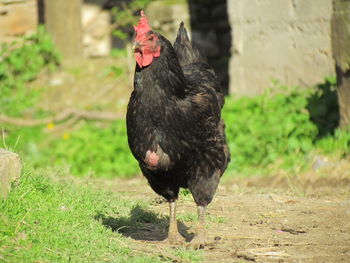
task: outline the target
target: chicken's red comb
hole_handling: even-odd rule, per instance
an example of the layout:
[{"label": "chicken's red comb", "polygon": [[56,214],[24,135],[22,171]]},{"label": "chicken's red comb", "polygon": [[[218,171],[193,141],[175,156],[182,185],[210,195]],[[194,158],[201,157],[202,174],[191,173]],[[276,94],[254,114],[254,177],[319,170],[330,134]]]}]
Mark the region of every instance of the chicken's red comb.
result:
[{"label": "chicken's red comb", "polygon": [[136,39],[142,39],[145,35],[147,32],[151,31],[151,29],[148,22],[147,17],[145,15],[143,10],[141,10],[140,15],[141,13],[141,17],[139,21],[137,26],[134,25],[134,28],[136,32]]}]

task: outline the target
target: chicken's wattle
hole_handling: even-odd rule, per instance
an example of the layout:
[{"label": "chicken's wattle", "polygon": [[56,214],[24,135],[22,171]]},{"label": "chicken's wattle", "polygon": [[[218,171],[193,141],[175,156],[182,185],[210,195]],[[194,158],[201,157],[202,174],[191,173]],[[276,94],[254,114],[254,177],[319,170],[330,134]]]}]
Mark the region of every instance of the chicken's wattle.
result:
[{"label": "chicken's wattle", "polygon": [[141,68],[150,65],[153,59],[153,54],[149,52],[145,51],[137,50],[136,49],[134,53],[135,59],[136,61]]}]

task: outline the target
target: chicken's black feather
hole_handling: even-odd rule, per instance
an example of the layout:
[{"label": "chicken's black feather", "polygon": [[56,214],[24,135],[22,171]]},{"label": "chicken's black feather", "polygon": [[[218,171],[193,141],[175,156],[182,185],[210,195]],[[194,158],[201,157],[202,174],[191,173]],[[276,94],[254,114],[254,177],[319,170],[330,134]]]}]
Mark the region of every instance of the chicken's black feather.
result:
[{"label": "chicken's black feather", "polygon": [[[226,168],[229,161],[229,153],[224,132],[224,126],[221,116],[221,109],[225,100],[218,81],[214,72],[210,66],[204,62],[198,51],[192,47],[183,24],[181,24],[177,38],[174,44],[175,50],[169,41],[161,35],[157,34],[161,48],[160,56],[155,58],[149,66],[141,68],[136,64],[134,80],[134,88],[128,105],[127,116],[127,129],[129,146],[133,154],[138,161],[141,169],[153,190],[164,197],[169,201],[173,201],[177,199],[180,187],[189,188],[197,205],[205,206],[212,200],[221,176]],[[149,152],[158,157],[156,165],[150,165],[146,158]]]}]

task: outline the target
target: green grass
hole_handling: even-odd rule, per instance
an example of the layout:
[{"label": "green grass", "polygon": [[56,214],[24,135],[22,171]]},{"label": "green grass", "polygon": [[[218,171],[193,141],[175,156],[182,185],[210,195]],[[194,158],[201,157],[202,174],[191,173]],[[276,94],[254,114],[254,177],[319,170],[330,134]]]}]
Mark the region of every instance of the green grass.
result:
[{"label": "green grass", "polygon": [[[192,212],[188,212],[188,213],[177,214],[177,219],[184,222],[198,222],[198,216],[196,213]],[[216,216],[208,214],[207,213],[206,218],[207,222],[217,224],[227,223],[229,220],[228,218],[224,217]]]},{"label": "green grass", "polygon": [[196,222],[197,220],[197,216],[198,218],[197,214],[192,212],[193,213],[188,212],[190,213],[186,213],[178,214],[177,217],[180,221],[187,222]]},{"label": "green grass", "polygon": [[5,139],[5,143],[7,147],[14,148],[20,154],[23,159],[34,167],[39,168],[53,166],[60,168],[68,168],[73,175],[80,176],[86,176],[110,178],[117,177],[129,177],[139,173],[139,168],[135,159],[130,152],[127,140],[125,120],[118,120],[104,125],[94,122],[86,122],[81,128],[76,131],[68,132],[58,136],[51,136],[43,132],[44,127],[23,127],[5,126],[9,135]]},{"label": "green grass", "polygon": [[[152,212],[148,211],[148,203],[140,200],[128,200],[122,199],[116,194],[108,192],[95,190],[85,185],[74,184],[66,180],[53,179],[52,175],[42,172],[24,170],[19,183],[15,184],[7,200],[0,200],[0,262],[172,262],[171,256],[183,258],[191,258],[191,261],[196,262],[200,261],[200,254],[193,250],[169,249],[168,256],[138,252],[133,251],[131,241],[116,230],[126,224],[134,227],[136,232],[138,226],[145,222],[157,223],[160,219]],[[120,224],[114,226],[108,223],[104,218],[112,218],[114,223]]]},{"label": "green grass", "polygon": [[[334,156],[338,158],[345,158],[350,153],[350,131],[336,129],[336,108],[334,104],[334,81],[327,80],[324,84],[309,90],[290,89],[287,93],[282,88],[252,98],[244,97],[227,97],[222,115],[225,120],[227,140],[231,151],[231,162],[228,167],[226,175],[244,176],[269,174],[283,170],[290,174],[296,174],[311,167],[312,156],[319,155]],[[138,166],[128,147],[125,120],[120,120],[109,123],[85,122],[78,130],[65,132],[57,136],[51,135],[44,132],[45,127],[27,127],[21,128],[8,125],[4,125],[6,133],[4,140],[7,146],[16,150],[26,162],[30,163],[35,167],[45,167],[52,166],[68,168],[73,175],[111,178],[116,177],[129,177],[140,173]],[[326,98],[331,98],[332,102],[328,102]],[[330,119],[330,123],[323,121]]]}]

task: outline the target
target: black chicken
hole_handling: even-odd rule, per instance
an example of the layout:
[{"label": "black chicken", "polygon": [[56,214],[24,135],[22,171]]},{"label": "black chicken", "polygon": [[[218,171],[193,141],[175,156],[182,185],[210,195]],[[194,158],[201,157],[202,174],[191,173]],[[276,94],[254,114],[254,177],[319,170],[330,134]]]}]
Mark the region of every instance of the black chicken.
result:
[{"label": "black chicken", "polygon": [[198,208],[199,225],[195,236],[191,243],[196,248],[205,244],[205,208],[211,202],[221,177],[226,168],[230,158],[224,131],[224,123],[221,117],[221,109],[224,103],[224,96],[214,71],[202,58],[197,49],[192,46],[190,42],[183,24],[181,24],[173,47],[169,41],[160,34],[151,30],[146,17],[142,11],[139,23],[135,28],[136,34],[133,44],[136,66],[134,80],[134,90],[131,95],[127,111],[127,129],[129,146],[133,155],[138,161],[143,174],[154,191],[165,198],[169,202],[170,212],[170,221],[167,241],[173,244],[183,243],[184,239],[178,232],[176,217],[176,202],[180,187],[189,189]]}]

